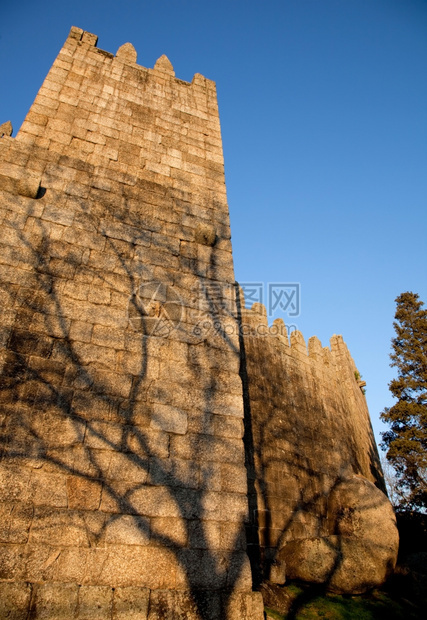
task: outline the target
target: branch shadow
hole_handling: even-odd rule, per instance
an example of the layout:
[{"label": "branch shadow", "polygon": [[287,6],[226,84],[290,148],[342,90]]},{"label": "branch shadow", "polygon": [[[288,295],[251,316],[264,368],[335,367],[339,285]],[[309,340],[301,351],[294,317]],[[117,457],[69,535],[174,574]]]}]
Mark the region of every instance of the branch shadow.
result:
[{"label": "branch shadow", "polygon": [[[268,587],[271,583],[284,584],[288,577],[282,551],[289,543],[303,541],[321,541],[326,555],[331,558],[321,578],[314,574],[307,577],[303,593],[293,601],[287,617],[293,618],[308,601],[333,588],[337,574],[342,570],[348,542],[354,534],[352,528],[352,507],[332,508],[334,496],[340,493],[342,483],[355,476],[370,477],[380,491],[385,491],[378,455],[369,419],[366,427],[372,436],[366,447],[366,454],[361,455],[359,446],[354,441],[353,421],[334,415],[336,411],[346,411],[346,405],[331,387],[326,399],[320,397],[318,381],[324,380],[311,372],[304,358],[304,372],[295,365],[295,358],[290,356],[285,364],[282,360],[289,353],[280,340],[274,345],[272,336],[258,334],[250,322],[243,320],[244,300],[238,297],[238,309],[241,328],[241,366],[245,411],[245,443],[250,515],[247,531],[248,547],[254,585],[268,597]],[[387,501],[385,496],[378,498],[376,490],[369,502],[361,502],[358,508],[368,518]],[[378,541],[376,545],[378,554],[390,552],[389,546]],[[394,568],[389,558],[385,573],[390,574]],[[370,587],[368,581],[361,588]]]},{"label": "branch shadow", "polygon": [[[166,549],[180,567],[192,599],[192,614],[202,620],[226,616],[230,600],[245,570],[245,496],[236,496],[240,486],[226,481],[227,463],[221,463],[221,452],[232,456],[228,469],[239,463],[238,424],[220,430],[217,419],[224,388],[212,369],[220,368],[224,356],[239,357],[238,342],[225,329],[227,321],[237,321],[230,305],[219,303],[206,286],[206,269],[211,280],[219,277],[214,250],[202,271],[196,260],[186,272],[197,283],[204,296],[204,311],[216,333],[195,335],[188,330],[190,323],[181,322],[163,338],[152,334],[152,317],[134,295],[142,281],[173,281],[174,266],[180,254],[168,235],[162,235],[154,218],[145,218],[146,232],[141,232],[141,212],[135,205],[128,186],[119,205],[110,203],[100,190],[92,189],[98,208],[89,212],[83,199],[70,199],[81,233],[91,248],[54,240],[55,224],[33,217],[31,232],[12,226],[19,256],[13,255],[14,265],[25,272],[22,281],[4,283],[5,305],[14,314],[4,339],[3,373],[0,394],[3,412],[0,451],[2,464],[12,477],[17,468],[28,470],[29,490],[9,494],[5,500],[32,505],[31,530],[27,523],[11,542],[32,542],[60,547],[69,544],[68,535],[95,549],[124,542],[128,534],[136,545]],[[165,374],[159,375],[161,355],[171,354],[175,345],[177,351],[191,348],[192,363],[176,354],[168,365],[177,387],[172,393]],[[115,319],[128,308],[138,320],[139,332]],[[230,509],[241,517],[230,526],[226,523],[227,497],[223,507],[220,503],[229,491]],[[161,405],[173,407],[178,421],[164,422]],[[221,603],[210,604],[208,587],[221,593]],[[39,200],[55,203],[55,192],[49,190]],[[156,251],[158,266],[151,269],[146,260]],[[147,184],[146,190],[165,193],[163,189]],[[109,303],[103,296],[103,290],[110,293]],[[103,319],[94,337],[98,317]],[[53,566],[43,575],[49,580]],[[75,308],[82,308],[77,319]]]}]

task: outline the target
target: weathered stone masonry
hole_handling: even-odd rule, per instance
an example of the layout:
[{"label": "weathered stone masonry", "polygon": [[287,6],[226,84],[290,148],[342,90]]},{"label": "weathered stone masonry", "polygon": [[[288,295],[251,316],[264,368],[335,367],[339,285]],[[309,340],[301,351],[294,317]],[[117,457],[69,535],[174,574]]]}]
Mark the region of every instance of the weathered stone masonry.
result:
[{"label": "weathered stone masonry", "polygon": [[256,581],[267,580],[282,584],[287,577],[326,584],[330,590],[355,594],[383,583],[396,563],[398,540],[394,514],[385,493],[384,482],[365,398],[361,390],[360,376],[341,336],[331,337],[331,348],[323,347],[316,337],[309,338],[307,347],[301,332],[292,332],[289,338],[282,320],[277,320],[269,328],[265,308],[258,303],[250,310],[242,309],[242,376],[245,394],[248,479],[250,518],[248,533],[249,551]]},{"label": "weathered stone masonry", "polygon": [[[197,73],[190,84],[176,78],[170,61],[163,55],[151,70],[138,65],[134,47],[127,42],[114,55],[96,48],[97,36],[73,27],[15,139],[9,122],[0,126],[0,280],[1,284],[0,369],[0,618],[111,618],[115,619],[262,620],[262,596],[252,588],[266,578],[281,584],[285,576],[325,582],[338,591],[359,591],[384,579],[395,559],[397,540],[388,500],[373,484],[382,485],[367,407],[354,375],[355,367],[343,342],[337,337],[328,353],[311,338],[308,355],[301,335],[293,335],[290,347],[282,325],[269,335],[262,307],[245,310],[235,286],[215,84]],[[373,522],[388,532],[381,549],[371,543]]]},{"label": "weathered stone masonry", "polygon": [[[73,27],[15,139],[6,135],[0,140],[2,327],[2,414],[0,599],[25,617],[29,607],[34,617],[84,617],[143,618],[175,617],[184,608],[191,618],[262,618],[262,596],[251,592],[251,571],[245,548],[244,525],[247,509],[243,437],[243,409],[229,224],[215,84],[196,73],[191,84],[176,79],[170,62],[163,55],[152,70],[137,65],[135,49],[127,43],[114,55],[95,48],[97,36]],[[224,298],[212,297],[219,284]]]}]

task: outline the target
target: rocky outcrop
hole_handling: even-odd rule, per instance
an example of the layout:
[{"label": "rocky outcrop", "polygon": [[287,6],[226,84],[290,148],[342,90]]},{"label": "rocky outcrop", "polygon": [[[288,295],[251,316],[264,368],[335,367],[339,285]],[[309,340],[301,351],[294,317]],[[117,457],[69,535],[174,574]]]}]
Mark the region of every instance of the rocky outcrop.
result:
[{"label": "rocky outcrop", "polygon": [[340,482],[328,497],[328,525],[330,532],[328,536],[295,540],[286,544],[279,553],[280,562],[284,563],[287,578],[325,584],[329,590],[339,593],[360,593],[383,584],[394,568],[397,559],[398,537],[394,512],[386,496],[369,481],[358,475]]}]

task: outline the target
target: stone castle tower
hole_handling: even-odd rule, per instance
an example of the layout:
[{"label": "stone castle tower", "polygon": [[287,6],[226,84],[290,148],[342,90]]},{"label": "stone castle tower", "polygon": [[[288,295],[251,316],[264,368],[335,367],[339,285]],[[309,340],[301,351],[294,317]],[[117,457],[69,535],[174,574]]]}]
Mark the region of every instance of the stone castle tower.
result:
[{"label": "stone castle tower", "polygon": [[[355,367],[343,342],[336,337],[329,352],[311,338],[308,355],[301,335],[293,335],[290,347],[283,325],[269,330],[262,306],[247,311],[234,277],[215,84],[197,73],[190,84],[176,78],[170,61],[163,55],[151,70],[138,65],[134,47],[127,42],[114,55],[97,48],[97,36],[73,27],[15,139],[7,122],[0,127],[1,252],[0,413],[0,617],[133,619],[262,620],[263,598],[254,589],[265,579],[282,584],[286,575],[330,583],[337,591],[361,591],[360,574],[349,584],[347,573],[353,571],[355,548],[375,567],[366,582],[380,583],[395,560],[397,542],[389,502],[380,490],[381,476],[366,405],[354,375]],[[373,516],[390,532],[380,550],[374,549],[366,528]],[[311,574],[315,552],[325,558],[323,574]]]}]

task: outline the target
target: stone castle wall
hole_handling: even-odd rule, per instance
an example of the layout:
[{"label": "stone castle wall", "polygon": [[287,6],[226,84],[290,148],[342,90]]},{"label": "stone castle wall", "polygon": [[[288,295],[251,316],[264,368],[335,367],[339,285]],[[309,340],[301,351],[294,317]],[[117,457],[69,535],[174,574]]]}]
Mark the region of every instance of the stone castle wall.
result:
[{"label": "stone castle wall", "polygon": [[[367,581],[371,585],[383,580],[395,559],[396,539],[390,505],[381,490],[382,480],[368,412],[348,350],[339,336],[331,340],[331,351],[312,338],[307,351],[301,334],[292,334],[290,347],[281,322],[269,328],[263,307],[247,310],[235,285],[215,84],[197,73],[190,84],[176,78],[170,61],[163,55],[151,70],[138,65],[134,47],[127,42],[114,55],[96,48],[97,36],[73,27],[15,139],[9,122],[0,126],[0,275],[1,297],[0,356],[0,618],[96,618],[219,620],[262,620],[263,597],[252,589],[266,579],[282,584],[286,576],[327,583],[341,591],[362,591],[360,570],[375,566]],[[383,550],[373,546],[371,538],[378,525],[382,530]],[[358,575],[349,585],[345,574]]]},{"label": "stone castle wall", "polygon": [[243,440],[243,409],[233,267],[215,84],[196,73],[191,84],[177,79],[168,58],[161,57],[152,70],[137,65],[134,47],[125,43],[115,56],[96,47],[97,36],[73,27],[15,139],[4,125],[0,142],[2,332],[1,339],[0,583],[1,617],[38,618],[173,618],[215,619],[223,618],[262,619],[262,596],[253,592],[244,532],[247,509],[247,487]]},{"label": "stone castle wall", "polygon": [[[255,303],[252,309],[242,309],[242,377],[245,397],[246,439],[249,487],[250,522],[248,526],[249,550],[257,581],[268,580],[279,583],[290,577],[327,583],[336,591],[364,591],[366,583],[381,584],[396,561],[397,537],[394,515],[386,495],[383,477],[360,376],[341,336],[332,336],[330,348],[323,348],[317,337],[310,338],[307,347],[301,332],[292,332],[289,339],[284,322],[278,319],[269,328],[265,307]],[[316,559],[307,548],[307,544],[321,545]],[[350,556],[359,542],[363,549],[358,548],[355,558]],[[378,528],[382,528],[382,540],[378,540]],[[316,574],[316,562],[323,568]],[[368,566],[375,567],[369,574]]]}]

